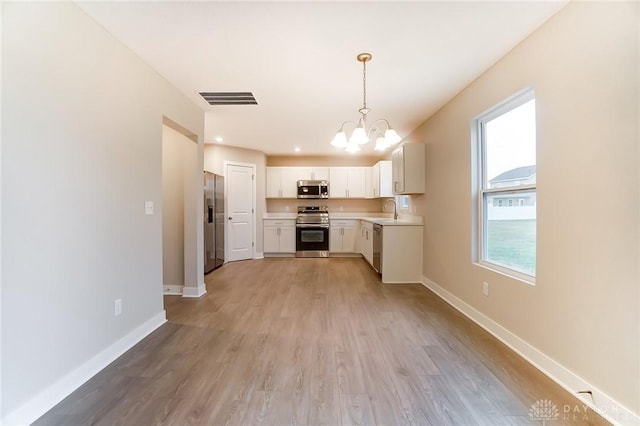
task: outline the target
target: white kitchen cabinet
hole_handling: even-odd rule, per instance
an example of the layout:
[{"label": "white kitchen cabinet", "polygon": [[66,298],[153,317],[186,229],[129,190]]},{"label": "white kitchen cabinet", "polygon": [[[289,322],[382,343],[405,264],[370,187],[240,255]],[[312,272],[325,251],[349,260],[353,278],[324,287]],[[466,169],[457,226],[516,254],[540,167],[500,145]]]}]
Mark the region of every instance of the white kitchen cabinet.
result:
[{"label": "white kitchen cabinet", "polygon": [[263,222],[263,251],[265,255],[283,253],[292,254],[296,252],[295,241],[295,219],[265,219]]},{"label": "white kitchen cabinet", "polygon": [[369,264],[373,265],[373,224],[369,222],[362,221],[360,230],[361,250],[362,255],[366,259]]},{"label": "white kitchen cabinet", "polygon": [[382,276],[381,278],[383,283],[420,283],[422,278],[423,240],[423,226],[409,226],[383,225],[382,230],[382,247],[381,262]]},{"label": "white kitchen cabinet", "polygon": [[330,198],[366,198],[366,167],[331,167],[329,170],[330,183],[329,190],[329,194]]},{"label": "white kitchen cabinet", "polygon": [[367,198],[393,197],[392,185],[393,181],[392,172],[392,161],[384,160],[386,161],[380,161],[370,168],[369,172],[367,190]]},{"label": "white kitchen cabinet", "polygon": [[405,143],[392,152],[392,162],[393,194],[399,195],[404,194],[420,194],[424,193],[425,177],[425,145],[421,143]]},{"label": "white kitchen cabinet", "polygon": [[299,171],[297,167],[266,167],[266,198],[297,198],[297,183]]},{"label": "white kitchen cabinet", "polygon": [[359,220],[334,220],[330,220],[329,251],[333,253],[356,253],[356,242],[355,242],[358,225]]},{"label": "white kitchen cabinet", "polygon": [[298,171],[297,175],[299,180],[329,180],[329,167],[297,167]]}]

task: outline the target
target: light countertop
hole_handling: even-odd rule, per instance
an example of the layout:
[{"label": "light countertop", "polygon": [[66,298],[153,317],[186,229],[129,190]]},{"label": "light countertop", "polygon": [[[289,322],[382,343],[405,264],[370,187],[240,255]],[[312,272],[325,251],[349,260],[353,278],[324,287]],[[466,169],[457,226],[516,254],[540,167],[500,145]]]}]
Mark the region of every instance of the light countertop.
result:
[{"label": "light countertop", "polygon": [[[329,212],[330,220],[337,220],[341,219],[348,220],[361,220],[385,226],[423,226],[423,220],[421,216],[404,215],[400,215],[398,220],[394,220],[392,215],[387,213],[366,213],[352,212],[348,213],[336,212]],[[294,220],[298,214],[287,212],[270,212],[263,215],[263,219],[289,219]]]}]

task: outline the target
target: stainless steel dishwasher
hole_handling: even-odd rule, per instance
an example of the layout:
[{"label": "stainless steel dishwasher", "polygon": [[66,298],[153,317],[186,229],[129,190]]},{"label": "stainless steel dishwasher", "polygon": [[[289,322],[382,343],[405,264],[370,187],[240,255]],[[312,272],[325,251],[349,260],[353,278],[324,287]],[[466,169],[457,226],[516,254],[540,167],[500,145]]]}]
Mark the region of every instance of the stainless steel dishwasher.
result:
[{"label": "stainless steel dishwasher", "polygon": [[383,252],[382,254],[383,240],[383,229],[382,225],[374,224],[373,227],[373,266],[376,271],[380,274],[382,274],[382,260]]}]

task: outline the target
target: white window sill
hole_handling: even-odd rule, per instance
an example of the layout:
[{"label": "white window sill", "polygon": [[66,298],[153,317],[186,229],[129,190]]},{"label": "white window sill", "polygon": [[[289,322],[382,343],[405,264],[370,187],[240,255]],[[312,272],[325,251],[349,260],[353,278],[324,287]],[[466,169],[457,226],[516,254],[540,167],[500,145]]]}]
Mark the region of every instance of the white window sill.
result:
[{"label": "white window sill", "polygon": [[523,283],[525,284],[532,285],[536,285],[536,277],[532,276],[498,265],[489,262],[483,261],[476,261],[478,262],[473,262],[473,264],[484,269],[491,271]]}]

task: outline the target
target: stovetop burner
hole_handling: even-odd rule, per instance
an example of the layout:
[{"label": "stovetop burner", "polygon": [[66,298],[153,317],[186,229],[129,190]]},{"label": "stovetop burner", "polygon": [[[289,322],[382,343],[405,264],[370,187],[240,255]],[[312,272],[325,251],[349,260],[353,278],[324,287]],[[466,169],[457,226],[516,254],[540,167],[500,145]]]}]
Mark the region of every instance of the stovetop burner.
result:
[{"label": "stovetop burner", "polygon": [[320,224],[328,226],[329,222],[329,215],[327,206],[298,206],[298,215],[296,219],[296,224]]},{"label": "stovetop burner", "polygon": [[299,206],[298,209],[298,214],[328,214],[328,207],[326,206]]}]

